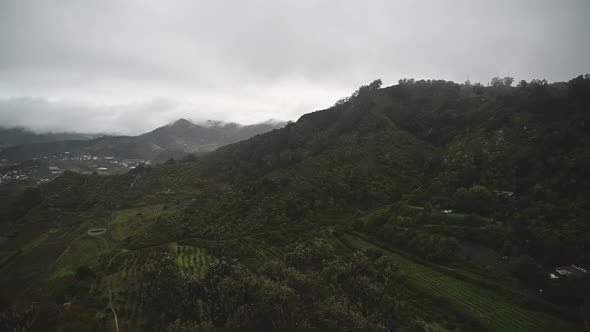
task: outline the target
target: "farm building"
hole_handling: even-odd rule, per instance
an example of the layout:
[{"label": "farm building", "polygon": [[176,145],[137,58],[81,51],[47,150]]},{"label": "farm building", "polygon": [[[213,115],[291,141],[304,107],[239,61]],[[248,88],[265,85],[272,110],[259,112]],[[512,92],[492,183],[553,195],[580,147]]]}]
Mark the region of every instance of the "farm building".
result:
[{"label": "farm building", "polygon": [[580,267],[575,265],[570,265],[568,266],[564,266],[556,267],[555,269],[558,274],[564,276],[580,276],[585,274],[589,272],[583,268]]},{"label": "farm building", "polygon": [[494,193],[498,196],[512,197],[514,196],[514,192],[509,191],[493,190]]}]

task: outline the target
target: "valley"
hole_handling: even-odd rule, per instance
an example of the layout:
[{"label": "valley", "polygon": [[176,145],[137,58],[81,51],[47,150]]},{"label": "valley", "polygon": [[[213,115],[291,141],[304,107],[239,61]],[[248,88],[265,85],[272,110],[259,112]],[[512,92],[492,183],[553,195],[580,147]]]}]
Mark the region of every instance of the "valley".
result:
[{"label": "valley", "polygon": [[[398,85],[382,88],[379,80],[364,86],[332,107],[302,116],[297,122],[197,156],[149,164],[108,156],[62,154],[46,164],[61,170],[85,163],[94,166],[56,174],[55,179],[22,189],[17,194],[7,190],[2,212],[1,276],[2,304],[45,317],[32,322],[85,330],[115,331],[115,313],[119,328],[131,331],[178,329],[213,331],[228,329],[247,330],[338,330],[507,331],[577,331],[583,329],[590,277],[587,273],[559,274],[569,266],[589,267],[587,208],[589,194],[586,153],[590,76],[581,76],[561,85],[475,86],[443,81],[400,81]],[[561,116],[564,107],[569,110],[567,119]]]},{"label": "valley", "polygon": [[232,143],[275,129],[281,128],[286,123],[279,121],[270,121],[246,126],[234,123],[227,123],[216,121],[212,121],[199,125],[185,119],[180,119],[174,122],[138,136],[103,136],[96,138],[81,140],[60,140],[45,142],[25,144],[16,144],[0,150],[0,158],[6,162],[20,162],[34,159],[55,161],[71,156],[86,161],[96,158],[116,158],[126,160],[145,160],[162,162],[172,158],[180,159],[190,154],[200,154],[212,151],[221,146]]},{"label": "valley", "polygon": [[0,308],[0,332],[590,332],[590,18],[590,1],[386,1],[85,1],[0,1]]}]

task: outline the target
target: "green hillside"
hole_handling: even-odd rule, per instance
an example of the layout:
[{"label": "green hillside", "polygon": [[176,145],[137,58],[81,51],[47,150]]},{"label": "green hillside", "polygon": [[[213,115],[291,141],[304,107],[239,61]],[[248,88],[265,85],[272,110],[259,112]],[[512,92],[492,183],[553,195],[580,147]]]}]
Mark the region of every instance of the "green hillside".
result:
[{"label": "green hillside", "polygon": [[[143,165],[125,174],[109,176],[68,172],[9,204],[12,219],[3,221],[3,227],[15,234],[0,247],[3,314],[0,319],[3,328],[115,331],[114,312],[121,330],[135,331],[310,330],[333,331],[580,331],[589,315],[590,285],[588,275],[548,279],[555,267],[573,264],[590,268],[590,150],[590,76],[585,75],[563,83],[521,82],[514,88],[510,79],[495,79],[490,86],[439,81],[401,80],[398,85],[382,88],[379,80],[363,87],[328,109],[306,114],[296,122],[200,156],[153,166]],[[100,236],[87,235],[93,227],[107,230]],[[63,309],[63,302],[73,302],[71,309]]]}]

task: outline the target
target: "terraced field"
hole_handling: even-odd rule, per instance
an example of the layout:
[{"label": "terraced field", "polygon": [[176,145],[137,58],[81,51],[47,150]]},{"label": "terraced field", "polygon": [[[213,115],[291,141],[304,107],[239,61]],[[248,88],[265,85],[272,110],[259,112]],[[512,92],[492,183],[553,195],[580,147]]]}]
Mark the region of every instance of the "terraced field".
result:
[{"label": "terraced field", "polygon": [[127,331],[143,331],[143,322],[141,319],[141,310],[140,299],[141,289],[146,274],[156,269],[158,262],[163,255],[168,254],[176,255],[176,260],[179,266],[184,272],[196,274],[201,277],[205,275],[207,258],[202,249],[190,246],[179,246],[175,244],[167,245],[124,253],[124,256],[117,272],[104,278],[100,283],[100,288],[106,291],[111,291],[113,295],[113,305],[117,313],[119,320],[119,327]]},{"label": "terraced field", "polygon": [[160,257],[166,253],[172,251],[167,247],[159,247],[123,253],[121,263],[117,265],[118,269],[115,273],[105,277],[99,282],[99,287],[103,292],[112,294],[112,302],[119,319],[119,327],[127,331],[142,331],[142,322],[140,318],[140,301],[141,287],[146,273],[155,270],[156,264]]},{"label": "terraced field", "polygon": [[186,272],[194,273],[200,277],[203,277],[206,271],[207,259],[203,250],[199,248],[190,246],[182,246],[178,245],[177,248],[177,261],[179,266]]},{"label": "terraced field", "polygon": [[560,330],[565,330],[569,328],[569,324],[545,313],[528,310],[511,303],[509,299],[490,290],[469,282],[461,280],[410,260],[397,254],[376,246],[353,235],[347,234],[342,237],[342,242],[354,250],[360,250],[368,248],[376,248],[395,258],[401,270],[407,274],[408,278],[407,283],[418,291],[446,299],[450,305],[456,309],[469,315],[491,330],[498,331],[530,331],[535,328],[553,326]]}]

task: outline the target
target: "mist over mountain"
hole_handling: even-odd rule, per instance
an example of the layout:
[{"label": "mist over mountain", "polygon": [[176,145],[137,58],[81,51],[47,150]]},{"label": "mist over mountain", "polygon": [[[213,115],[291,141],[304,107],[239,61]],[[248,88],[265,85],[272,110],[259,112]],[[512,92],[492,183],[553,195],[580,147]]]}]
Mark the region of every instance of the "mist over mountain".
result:
[{"label": "mist over mountain", "polygon": [[69,133],[54,133],[56,132],[39,133],[23,128],[6,128],[0,127],[0,150],[4,149],[11,146],[18,145],[35,143],[39,143],[68,140],[85,140],[99,137],[102,134],[87,134],[71,132]]},{"label": "mist over mountain", "polygon": [[9,147],[0,151],[0,158],[15,161],[22,161],[37,158],[41,158],[67,152],[72,155],[88,154],[98,156],[109,156],[133,159],[152,160],[163,160],[175,157],[180,158],[187,154],[198,154],[212,151],[223,145],[236,142],[284,126],[284,122],[276,121],[250,125],[241,125],[234,123],[226,123],[219,121],[210,121],[207,126],[195,124],[185,119],[180,119],[174,122],[138,136],[107,136],[91,139],[81,139],[87,136],[74,134],[68,135],[49,135],[52,141],[40,140],[46,136],[41,136],[38,142],[31,144],[26,139],[20,140],[16,137],[11,138],[13,143],[20,143],[20,145]]},{"label": "mist over mountain", "polygon": [[301,331],[352,332],[590,332],[590,0],[502,0],[240,1],[0,0],[0,331],[97,332],[297,332]]}]

